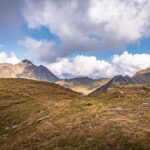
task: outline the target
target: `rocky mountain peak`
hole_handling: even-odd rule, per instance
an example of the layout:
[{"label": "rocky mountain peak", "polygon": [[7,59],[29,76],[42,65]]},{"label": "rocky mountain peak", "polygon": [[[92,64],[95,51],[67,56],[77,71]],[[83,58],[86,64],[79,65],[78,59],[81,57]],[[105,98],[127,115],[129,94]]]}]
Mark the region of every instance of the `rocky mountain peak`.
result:
[{"label": "rocky mountain peak", "polygon": [[55,82],[59,80],[59,78],[54,75],[49,69],[41,65],[39,66],[34,65],[32,62],[26,59],[24,60],[23,60],[19,63],[15,65],[9,64],[1,64],[0,67],[1,75],[0,73],[0,78],[23,78],[37,80],[51,82]]},{"label": "rocky mountain peak", "polygon": [[137,72],[133,77],[143,75],[149,73],[150,73],[150,67],[145,69],[144,69]]},{"label": "rocky mountain peak", "polygon": [[134,79],[139,81],[139,83],[148,84],[150,83],[150,68],[146,68],[148,69],[144,69],[137,72],[132,78],[134,78]]},{"label": "rocky mountain peak", "polygon": [[94,95],[100,92],[102,92],[108,90],[108,89],[116,87],[123,84],[137,84],[138,82],[134,79],[129,76],[125,75],[127,76],[117,75],[119,76],[116,76],[113,78],[108,82],[104,85],[99,88],[89,95]]},{"label": "rocky mountain peak", "polygon": [[33,63],[29,60],[25,59],[20,62],[27,65],[33,65]]}]

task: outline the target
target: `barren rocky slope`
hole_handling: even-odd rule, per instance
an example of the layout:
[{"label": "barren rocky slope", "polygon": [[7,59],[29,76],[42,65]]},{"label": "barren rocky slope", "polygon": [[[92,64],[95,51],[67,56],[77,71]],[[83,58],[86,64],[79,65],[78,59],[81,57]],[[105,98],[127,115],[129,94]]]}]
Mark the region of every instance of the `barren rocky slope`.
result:
[{"label": "barren rocky slope", "polygon": [[4,63],[5,64],[0,64],[0,78],[22,78],[38,80],[51,82],[55,82],[59,80],[54,74],[45,67],[41,65],[39,66],[34,65],[33,63],[28,60],[24,60],[19,63],[15,65]]}]

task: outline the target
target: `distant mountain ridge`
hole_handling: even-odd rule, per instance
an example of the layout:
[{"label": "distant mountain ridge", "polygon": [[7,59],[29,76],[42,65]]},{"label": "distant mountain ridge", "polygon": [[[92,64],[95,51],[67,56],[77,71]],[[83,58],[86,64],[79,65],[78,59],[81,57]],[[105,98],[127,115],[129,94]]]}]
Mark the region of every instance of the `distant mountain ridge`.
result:
[{"label": "distant mountain ridge", "polygon": [[59,78],[55,76],[52,72],[45,67],[41,65],[39,66],[34,65],[31,61],[24,59],[26,60],[24,60],[19,63],[15,65],[10,64],[6,63],[0,64],[0,78],[23,78],[37,80],[51,82],[55,82],[59,80]]},{"label": "distant mountain ridge", "polygon": [[74,91],[79,92],[85,95],[90,93],[99,87],[107,83],[110,79],[108,78],[96,79],[92,79],[88,77],[79,77],[77,78],[68,79],[60,80],[56,83],[66,88],[68,88]]},{"label": "distant mountain ridge", "polygon": [[79,92],[85,95],[90,94],[90,95],[94,95],[97,93],[105,91],[111,88],[113,88],[123,84],[150,84],[150,68],[145,69],[141,70],[136,73],[132,77],[125,75],[127,76],[118,75],[111,79],[107,78],[97,79],[92,79],[88,77],[79,77],[71,79],[66,79],[62,80],[60,79],[56,76],[48,69],[45,66],[41,65],[37,66],[35,65],[30,61],[26,59],[15,65],[7,63],[0,64],[0,78],[21,78],[37,80],[41,81],[54,82],[66,88],[68,88],[74,91]]},{"label": "distant mountain ridge", "polygon": [[128,75],[124,76],[120,75],[116,76],[113,78],[108,82],[102,86],[96,89],[96,90],[89,94],[89,95],[93,96],[97,94],[98,93],[103,92],[109,89],[114,88],[120,85],[127,84],[150,84],[150,68],[149,68],[139,71],[132,76],[134,77],[126,76]]},{"label": "distant mountain ridge", "polygon": [[150,82],[150,68],[146,68],[148,69],[144,69],[137,72],[132,78],[139,81],[141,83],[149,84]]},{"label": "distant mountain ridge", "polygon": [[131,78],[132,77],[119,75],[117,76],[116,76],[113,78],[108,82],[102,86],[100,87],[90,94],[90,95],[94,95],[100,92],[103,92],[111,88],[113,88],[123,84],[134,84],[138,83],[136,80]]}]

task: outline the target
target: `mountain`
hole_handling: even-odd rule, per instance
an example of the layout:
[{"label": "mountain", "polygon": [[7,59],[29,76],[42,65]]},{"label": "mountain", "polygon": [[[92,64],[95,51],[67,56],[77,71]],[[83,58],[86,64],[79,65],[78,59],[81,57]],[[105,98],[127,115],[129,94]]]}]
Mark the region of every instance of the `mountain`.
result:
[{"label": "mountain", "polygon": [[150,85],[142,85],[130,84],[120,85],[120,86],[98,94],[94,97],[82,96],[81,94],[77,93],[53,83],[24,79],[0,79],[0,149],[3,150],[149,150],[150,148]]},{"label": "mountain", "polygon": [[136,73],[132,78],[139,81],[141,83],[149,84],[150,82],[150,68],[148,68],[143,70],[142,70]]},{"label": "mountain", "polygon": [[132,77],[119,75],[117,76],[116,76],[107,83],[102,86],[98,88],[94,91],[89,94],[92,95],[96,95],[97,93],[105,91],[111,88],[113,88],[123,84],[150,84],[150,68],[145,69],[141,70],[136,73]]},{"label": "mountain", "polygon": [[108,89],[116,87],[123,84],[135,84],[140,83],[138,81],[128,76],[125,76],[119,75],[117,76],[116,76],[113,78],[108,82],[99,88],[95,90],[95,91],[90,94],[90,95],[94,95],[100,92],[102,92],[108,90]]},{"label": "mountain", "polygon": [[106,78],[100,79],[91,79],[87,77],[81,77],[77,78],[69,79],[61,80],[60,80],[56,83],[62,86],[73,90],[74,91],[79,92],[85,95],[90,93],[99,87],[103,85],[109,81],[111,79]]},{"label": "mountain", "polygon": [[5,64],[0,64],[0,78],[22,78],[38,80],[51,82],[55,82],[59,80],[59,78],[58,78],[50,71],[45,67],[41,65],[39,66],[34,65],[31,61],[27,60],[24,60],[19,63],[15,65],[4,63]]}]

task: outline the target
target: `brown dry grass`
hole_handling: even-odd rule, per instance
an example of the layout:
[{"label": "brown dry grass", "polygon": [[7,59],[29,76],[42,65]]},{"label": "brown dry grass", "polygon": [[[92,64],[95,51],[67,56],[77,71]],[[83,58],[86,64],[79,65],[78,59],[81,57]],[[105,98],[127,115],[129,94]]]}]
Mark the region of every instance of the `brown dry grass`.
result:
[{"label": "brown dry grass", "polygon": [[36,149],[41,150],[41,149],[48,150],[150,150],[150,85],[128,85],[119,87],[97,95],[94,97],[83,97],[79,94],[70,90],[61,87],[57,85],[44,82],[39,82],[30,80],[18,79],[1,79],[0,82],[0,150],[32,150]]}]

